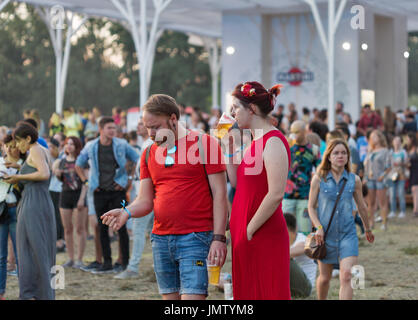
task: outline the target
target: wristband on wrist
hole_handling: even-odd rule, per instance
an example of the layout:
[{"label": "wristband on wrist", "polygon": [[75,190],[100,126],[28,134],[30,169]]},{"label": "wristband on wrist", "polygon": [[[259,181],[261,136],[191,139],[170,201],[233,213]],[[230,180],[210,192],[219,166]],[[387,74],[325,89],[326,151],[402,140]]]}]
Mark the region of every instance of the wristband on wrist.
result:
[{"label": "wristband on wrist", "polygon": [[129,209],[126,208],[126,202],[124,199],[121,203],[122,207],[123,210],[128,213],[129,219],[132,218],[131,211],[130,213]]},{"label": "wristband on wrist", "polygon": [[317,230],[319,230],[323,228],[322,225],[319,225],[317,228]]},{"label": "wristband on wrist", "polygon": [[213,241],[220,241],[226,243],[226,236],[219,234],[214,234],[212,240]]},{"label": "wristband on wrist", "polygon": [[230,158],[234,157],[234,156],[240,152],[245,148],[245,144],[243,145],[242,145],[240,149],[232,154],[230,154],[224,153],[224,156]]}]

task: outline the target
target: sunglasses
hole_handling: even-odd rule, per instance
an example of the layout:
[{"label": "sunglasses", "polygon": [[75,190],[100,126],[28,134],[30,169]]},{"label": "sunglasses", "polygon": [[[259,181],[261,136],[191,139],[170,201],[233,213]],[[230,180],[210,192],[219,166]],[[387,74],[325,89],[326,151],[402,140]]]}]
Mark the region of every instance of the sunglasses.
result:
[{"label": "sunglasses", "polygon": [[173,146],[170,150],[167,150],[167,155],[165,161],[165,168],[167,168],[173,166],[175,162],[174,159],[174,157],[170,156],[170,154],[174,154],[177,150],[177,146]]}]

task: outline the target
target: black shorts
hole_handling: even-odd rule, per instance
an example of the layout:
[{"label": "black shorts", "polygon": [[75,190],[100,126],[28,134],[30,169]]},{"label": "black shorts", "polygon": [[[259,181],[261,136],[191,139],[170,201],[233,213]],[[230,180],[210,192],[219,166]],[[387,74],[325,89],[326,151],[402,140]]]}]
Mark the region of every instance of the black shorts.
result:
[{"label": "black shorts", "polygon": [[62,191],[60,195],[59,203],[59,207],[62,209],[73,209],[77,208],[77,204],[79,200],[81,194],[81,190],[76,190],[72,191]]}]

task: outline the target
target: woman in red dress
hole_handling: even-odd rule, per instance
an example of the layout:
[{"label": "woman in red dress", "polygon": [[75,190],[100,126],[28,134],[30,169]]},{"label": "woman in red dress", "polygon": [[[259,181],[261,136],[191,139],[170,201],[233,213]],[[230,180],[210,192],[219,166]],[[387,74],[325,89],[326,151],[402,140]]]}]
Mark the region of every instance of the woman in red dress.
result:
[{"label": "woman in red dress", "polygon": [[289,266],[290,261],[289,250],[289,239],[281,203],[284,195],[290,160],[290,151],[286,138],[270,122],[268,115],[273,109],[275,97],[280,93],[280,86],[276,85],[268,91],[258,82],[248,82],[237,86],[232,94],[233,98],[232,102],[231,115],[235,118],[240,129],[250,129],[254,140],[245,152],[241,162],[234,154],[234,147],[231,143],[226,158],[231,160],[227,167],[229,176],[232,186],[236,187],[236,193],[233,202],[230,223],[232,246],[232,275],[234,300],[279,300],[290,299]]}]

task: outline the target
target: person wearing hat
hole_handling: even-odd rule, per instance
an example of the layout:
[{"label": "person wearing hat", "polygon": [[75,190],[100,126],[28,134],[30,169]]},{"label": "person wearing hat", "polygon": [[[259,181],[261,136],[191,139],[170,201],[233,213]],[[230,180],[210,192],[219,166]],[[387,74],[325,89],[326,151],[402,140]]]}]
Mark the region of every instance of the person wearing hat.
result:
[{"label": "person wearing hat", "polygon": [[290,126],[290,131],[294,138],[294,143],[290,149],[292,162],[290,167],[285,194],[283,201],[283,213],[288,213],[296,216],[298,230],[306,235],[311,232],[311,223],[308,212],[308,199],[313,169],[319,165],[320,161],[320,152],[318,147],[309,143],[307,139],[306,125],[303,120],[297,120]]}]

